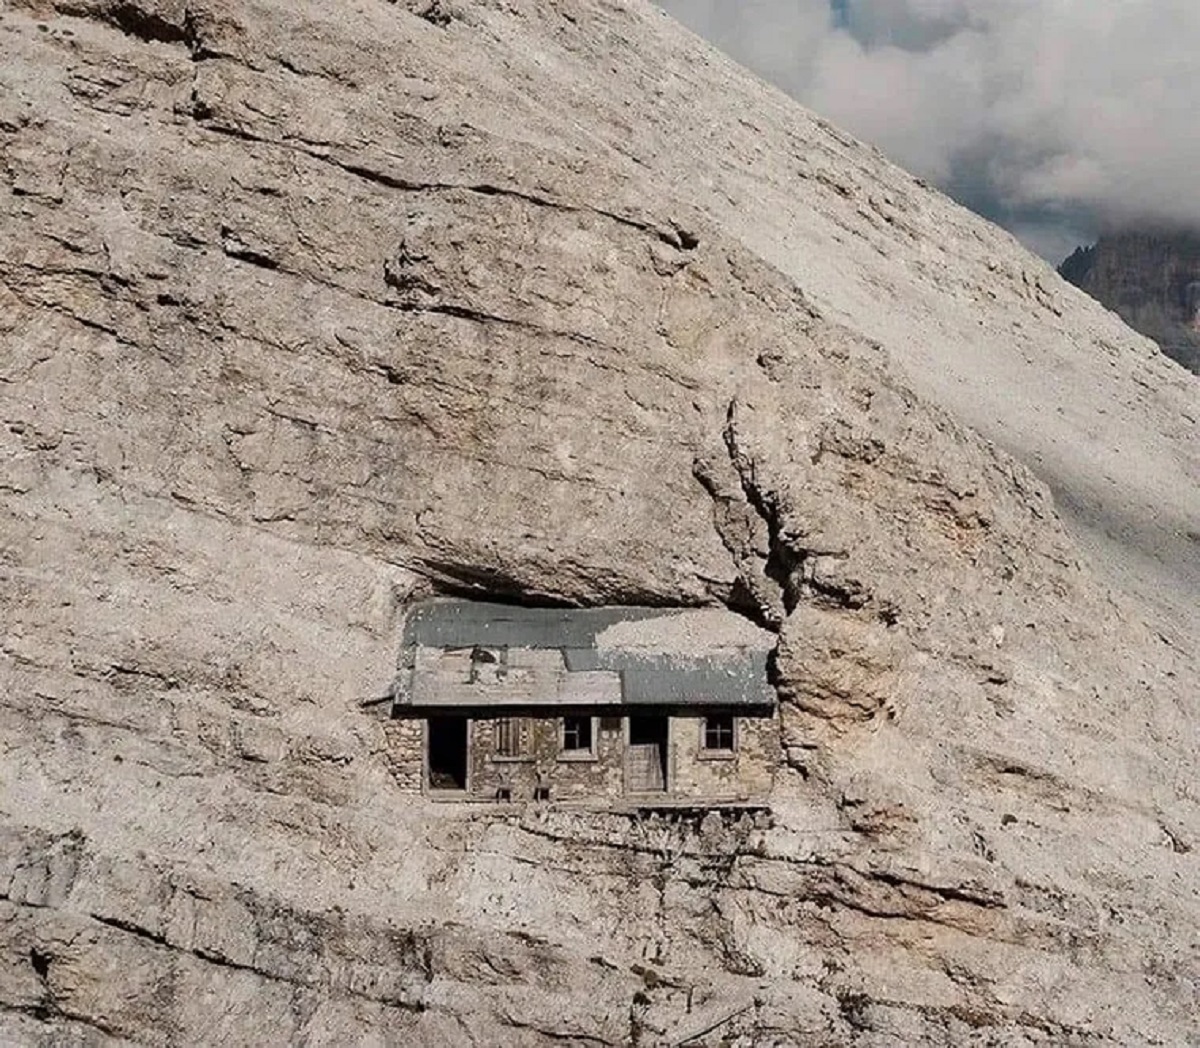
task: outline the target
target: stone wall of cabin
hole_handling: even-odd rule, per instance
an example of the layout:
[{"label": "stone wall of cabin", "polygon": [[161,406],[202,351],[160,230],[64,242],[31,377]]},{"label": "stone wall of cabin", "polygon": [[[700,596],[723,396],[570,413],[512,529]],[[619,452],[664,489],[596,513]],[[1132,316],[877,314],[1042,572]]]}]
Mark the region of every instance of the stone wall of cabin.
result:
[{"label": "stone wall of cabin", "polygon": [[693,798],[699,801],[730,801],[763,799],[770,793],[780,757],[779,728],[774,717],[736,717],[737,750],[731,755],[705,753],[702,748],[704,717],[672,717],[670,741],[671,796],[676,799]]},{"label": "stone wall of cabin", "polygon": [[[514,803],[533,801],[535,788],[542,785],[550,787],[550,800],[619,801],[624,795],[625,761],[625,718],[600,716],[594,719],[596,750],[594,759],[562,755],[560,745],[561,720],[557,717],[521,717],[522,757],[504,758],[495,756],[493,719],[473,718],[469,730],[469,793],[478,800],[494,800],[501,789],[507,788]],[[770,792],[780,757],[778,725],[774,717],[737,717],[737,751],[731,755],[704,754],[701,745],[704,717],[671,717],[668,759],[669,798],[702,801],[731,801],[764,799]],[[387,722],[388,756],[393,774],[402,789],[420,793],[424,788],[424,718],[403,718]]]},{"label": "stone wall of cabin", "polygon": [[557,717],[539,718],[522,718],[522,758],[500,758],[495,756],[493,720],[477,719],[471,724],[470,791],[481,799],[495,799],[500,788],[507,787],[514,802],[532,801],[537,785],[549,786],[551,800],[603,800],[620,798],[623,789],[624,733],[622,718],[594,717],[595,758],[562,755],[560,745],[561,720]]},{"label": "stone wall of cabin", "polygon": [[391,772],[402,790],[413,792],[422,792],[424,780],[424,735],[425,721],[421,718],[406,718],[385,721],[384,730],[388,741],[387,758]]}]

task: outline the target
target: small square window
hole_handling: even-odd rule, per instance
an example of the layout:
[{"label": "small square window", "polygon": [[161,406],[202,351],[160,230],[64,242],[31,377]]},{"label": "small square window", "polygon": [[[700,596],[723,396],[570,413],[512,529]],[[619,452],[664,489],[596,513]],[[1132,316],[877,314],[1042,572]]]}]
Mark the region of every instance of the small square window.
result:
[{"label": "small square window", "polygon": [[511,802],[512,798],[512,791],[510,787],[498,787],[496,791],[496,800],[499,802]]},{"label": "small square window", "polygon": [[593,718],[589,716],[569,716],[563,718],[562,727],[562,749],[564,754],[578,756],[595,754],[594,743]]},{"label": "small square window", "polygon": [[550,799],[550,788],[547,786],[536,786],[533,795],[535,801],[542,802],[548,802]]},{"label": "small square window", "polygon": [[708,715],[704,719],[702,746],[705,751],[731,753],[735,751],[736,745],[735,718],[730,714]]}]

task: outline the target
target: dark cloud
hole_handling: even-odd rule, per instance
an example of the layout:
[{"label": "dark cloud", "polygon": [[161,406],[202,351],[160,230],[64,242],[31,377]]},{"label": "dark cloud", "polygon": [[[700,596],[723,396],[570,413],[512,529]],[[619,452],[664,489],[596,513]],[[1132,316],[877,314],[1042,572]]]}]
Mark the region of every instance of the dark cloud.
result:
[{"label": "dark cloud", "polygon": [[963,202],[1010,227],[1034,249],[1056,261],[1070,244],[1102,229],[1142,223],[1200,225],[1200,136],[1196,132],[1200,102],[1200,4],[1189,0],[825,0],[659,0],[666,10],[814,109],[880,147],[902,165],[946,188]]}]

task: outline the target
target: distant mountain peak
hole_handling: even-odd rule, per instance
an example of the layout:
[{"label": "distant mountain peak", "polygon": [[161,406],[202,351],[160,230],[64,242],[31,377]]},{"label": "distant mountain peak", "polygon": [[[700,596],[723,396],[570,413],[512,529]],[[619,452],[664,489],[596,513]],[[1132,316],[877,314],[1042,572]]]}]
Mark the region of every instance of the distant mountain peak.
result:
[{"label": "distant mountain peak", "polygon": [[1059,267],[1059,274],[1117,313],[1131,326],[1157,342],[1165,354],[1200,375],[1200,232],[1189,230],[1137,230],[1103,235],[1095,245],[1078,247]]}]

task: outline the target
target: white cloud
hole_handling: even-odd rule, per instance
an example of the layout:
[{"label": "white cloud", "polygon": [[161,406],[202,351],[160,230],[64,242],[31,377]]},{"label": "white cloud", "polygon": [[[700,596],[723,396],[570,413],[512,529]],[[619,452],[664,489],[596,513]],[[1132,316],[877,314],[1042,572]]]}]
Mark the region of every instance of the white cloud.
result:
[{"label": "white cloud", "polygon": [[843,0],[841,17],[834,18],[827,0],[660,0],[663,7],[827,117],[882,148],[901,164],[951,189],[977,206],[1021,229],[1028,242],[1058,242],[1050,227],[1069,213],[1077,230],[1080,213],[1091,213],[1096,226],[1152,221],[1200,224],[1200,5],[1196,0]]},{"label": "white cloud", "polygon": [[677,0],[659,5],[761,75],[792,92],[803,85],[805,76],[833,29],[833,14],[826,0],[740,0],[735,4],[728,0]]}]

